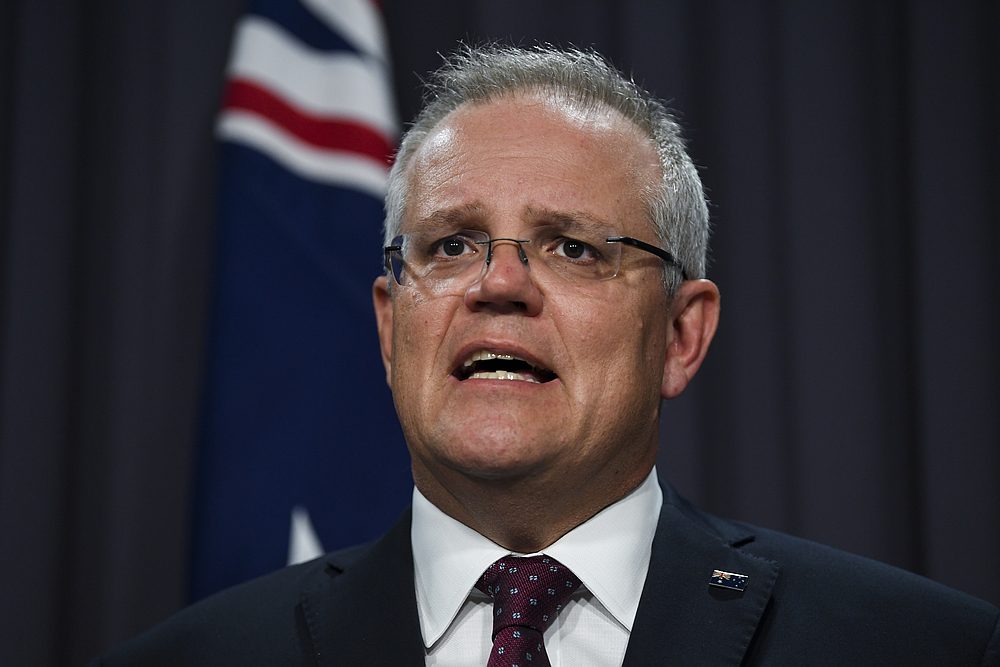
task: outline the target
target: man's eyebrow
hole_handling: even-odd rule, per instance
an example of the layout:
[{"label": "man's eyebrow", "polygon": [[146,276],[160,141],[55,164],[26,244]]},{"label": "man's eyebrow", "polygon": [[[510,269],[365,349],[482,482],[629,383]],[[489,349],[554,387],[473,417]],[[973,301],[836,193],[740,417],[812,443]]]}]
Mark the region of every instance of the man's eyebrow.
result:
[{"label": "man's eyebrow", "polygon": [[566,211],[550,209],[545,207],[529,206],[525,212],[525,217],[533,221],[554,224],[566,229],[571,229],[583,226],[609,226],[608,221],[585,211],[576,210]]},{"label": "man's eyebrow", "polygon": [[482,220],[485,216],[486,207],[482,204],[478,202],[474,202],[450,208],[436,210],[421,218],[417,221],[421,226],[425,225],[440,226],[453,226],[457,224],[466,224],[471,221],[475,221]]},{"label": "man's eyebrow", "polygon": [[[529,205],[523,210],[522,219],[533,224],[544,224],[557,226],[564,229],[598,226],[609,226],[608,221],[586,211],[576,210],[567,211]],[[451,227],[478,223],[488,218],[487,208],[482,202],[472,202],[458,206],[436,210],[416,221],[419,225]]]}]

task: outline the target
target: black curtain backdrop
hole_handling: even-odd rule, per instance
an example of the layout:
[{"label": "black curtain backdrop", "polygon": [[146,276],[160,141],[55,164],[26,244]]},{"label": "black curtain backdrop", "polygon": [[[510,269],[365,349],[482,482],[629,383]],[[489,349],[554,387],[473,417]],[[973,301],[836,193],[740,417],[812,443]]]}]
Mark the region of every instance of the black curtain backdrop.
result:
[{"label": "black curtain backdrop", "polygon": [[[401,118],[411,118],[419,102],[418,78],[460,39],[536,40],[596,47],[679,110],[711,198],[715,229],[711,273],[723,292],[723,325],[707,363],[688,394],[665,407],[660,472],[710,511],[793,533],[896,564],[1000,603],[1000,449],[998,323],[1000,277],[1000,4],[994,2],[736,2],[611,0],[466,2],[384,0]],[[7,0],[0,18],[0,589],[0,665],[80,664],[95,653],[160,619],[185,602],[191,479],[212,261],[215,157],[212,128],[239,0],[168,2]]]}]

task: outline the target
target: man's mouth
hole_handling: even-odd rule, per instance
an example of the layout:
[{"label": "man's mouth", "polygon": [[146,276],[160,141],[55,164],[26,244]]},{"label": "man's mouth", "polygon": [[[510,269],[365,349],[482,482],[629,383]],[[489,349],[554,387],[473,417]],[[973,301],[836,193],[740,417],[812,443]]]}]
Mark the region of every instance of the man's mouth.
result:
[{"label": "man's mouth", "polygon": [[545,383],[557,378],[556,374],[550,370],[527,361],[510,354],[485,351],[478,351],[470,355],[452,374],[460,381],[471,379],[511,380],[535,383]]}]

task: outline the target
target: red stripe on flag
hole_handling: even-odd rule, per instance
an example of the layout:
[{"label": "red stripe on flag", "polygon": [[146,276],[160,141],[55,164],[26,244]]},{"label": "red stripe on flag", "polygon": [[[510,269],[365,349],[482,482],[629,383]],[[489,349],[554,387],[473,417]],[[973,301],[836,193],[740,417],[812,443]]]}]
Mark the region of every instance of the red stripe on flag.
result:
[{"label": "red stripe on flag", "polygon": [[390,165],[392,161],[393,147],[386,138],[369,126],[351,121],[330,119],[308,114],[294,107],[262,86],[245,80],[235,79],[229,81],[223,101],[223,109],[237,109],[252,112],[267,118],[302,140],[319,148],[353,152],[373,159],[385,165]]}]

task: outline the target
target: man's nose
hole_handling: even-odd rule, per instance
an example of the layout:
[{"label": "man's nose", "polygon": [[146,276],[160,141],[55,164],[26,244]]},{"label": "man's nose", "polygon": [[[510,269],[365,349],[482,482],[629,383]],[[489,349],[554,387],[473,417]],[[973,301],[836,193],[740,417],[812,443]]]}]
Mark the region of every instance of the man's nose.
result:
[{"label": "man's nose", "polygon": [[497,239],[492,242],[492,255],[488,264],[484,266],[482,276],[468,288],[465,294],[465,304],[471,310],[477,311],[487,309],[503,312],[521,312],[530,316],[539,315],[542,307],[542,296],[531,274],[530,265],[521,259],[526,256],[523,250],[515,240]]}]

